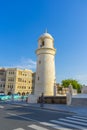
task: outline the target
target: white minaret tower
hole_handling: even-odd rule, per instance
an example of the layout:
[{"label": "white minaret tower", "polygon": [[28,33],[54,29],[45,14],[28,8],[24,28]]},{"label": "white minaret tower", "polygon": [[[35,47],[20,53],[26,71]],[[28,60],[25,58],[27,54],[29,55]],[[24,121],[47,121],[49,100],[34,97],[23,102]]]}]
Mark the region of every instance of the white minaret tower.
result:
[{"label": "white minaret tower", "polygon": [[54,88],[55,78],[56,80],[55,75],[55,56],[54,58],[56,51],[56,49],[54,47],[54,40],[52,36],[48,33],[47,32],[42,35],[40,37],[38,41],[38,49],[36,50],[37,58],[37,64],[36,73],[35,86],[35,90],[34,94],[38,97],[41,96],[41,95],[43,92],[45,96],[53,96],[54,94]]}]

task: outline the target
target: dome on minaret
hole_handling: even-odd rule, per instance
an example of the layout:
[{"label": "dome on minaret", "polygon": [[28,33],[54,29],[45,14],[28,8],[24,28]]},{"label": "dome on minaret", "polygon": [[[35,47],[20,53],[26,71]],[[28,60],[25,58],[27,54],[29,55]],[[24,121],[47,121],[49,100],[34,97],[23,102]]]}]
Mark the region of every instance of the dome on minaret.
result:
[{"label": "dome on minaret", "polygon": [[50,39],[54,40],[52,36],[51,37],[51,33],[50,35],[46,30],[46,32],[42,34],[39,38],[40,39],[46,38],[50,38]]}]

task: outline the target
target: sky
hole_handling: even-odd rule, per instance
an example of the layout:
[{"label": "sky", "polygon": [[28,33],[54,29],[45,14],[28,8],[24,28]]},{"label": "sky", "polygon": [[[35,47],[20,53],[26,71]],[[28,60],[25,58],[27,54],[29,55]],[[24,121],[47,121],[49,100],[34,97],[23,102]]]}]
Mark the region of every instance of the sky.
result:
[{"label": "sky", "polygon": [[0,67],[17,67],[30,69],[35,72],[36,70],[36,63],[37,57],[35,53],[35,51],[38,47],[38,39],[45,31],[47,27],[48,33],[50,33],[54,38],[54,45],[57,51],[56,54],[55,58],[56,78],[56,82],[60,84],[62,80],[71,78],[77,80],[79,83],[87,85],[87,0],[2,0],[4,1],[0,1]]}]

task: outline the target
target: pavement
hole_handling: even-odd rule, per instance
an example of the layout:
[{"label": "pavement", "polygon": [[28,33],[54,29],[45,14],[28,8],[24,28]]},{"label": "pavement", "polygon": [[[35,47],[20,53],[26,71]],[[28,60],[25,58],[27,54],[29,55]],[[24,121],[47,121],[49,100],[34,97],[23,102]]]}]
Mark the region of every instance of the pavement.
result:
[{"label": "pavement", "polygon": [[[75,106],[69,105],[69,106],[66,104],[44,104],[44,105],[43,109],[46,109],[56,111],[69,113],[73,114],[71,113],[75,114],[78,114],[82,116],[87,116],[87,106]],[[23,101],[15,101],[10,103],[16,105],[29,106],[39,108],[41,108],[39,103],[26,103],[25,101],[21,102]]]}]

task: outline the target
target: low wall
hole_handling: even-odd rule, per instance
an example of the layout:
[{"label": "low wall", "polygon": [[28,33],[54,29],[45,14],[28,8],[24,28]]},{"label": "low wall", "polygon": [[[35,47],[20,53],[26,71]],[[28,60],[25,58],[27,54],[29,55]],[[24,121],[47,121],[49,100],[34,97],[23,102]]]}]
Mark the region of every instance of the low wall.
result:
[{"label": "low wall", "polygon": [[87,94],[79,94],[75,96],[72,96],[72,98],[71,105],[78,106],[87,106]]},{"label": "low wall", "polygon": [[[46,96],[45,95],[44,100],[45,103],[54,104],[66,104],[66,96]],[[38,103],[40,103],[40,98],[39,96]]]}]

